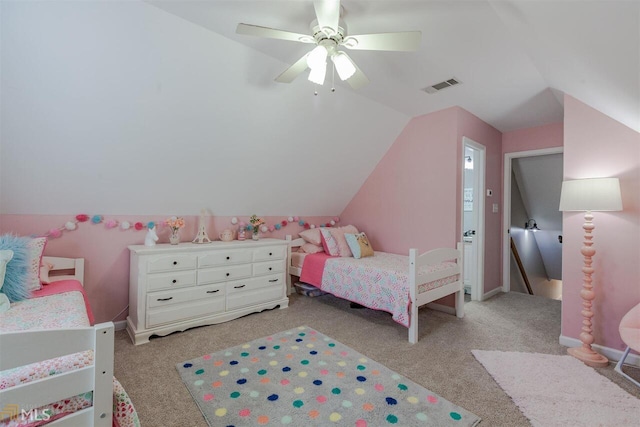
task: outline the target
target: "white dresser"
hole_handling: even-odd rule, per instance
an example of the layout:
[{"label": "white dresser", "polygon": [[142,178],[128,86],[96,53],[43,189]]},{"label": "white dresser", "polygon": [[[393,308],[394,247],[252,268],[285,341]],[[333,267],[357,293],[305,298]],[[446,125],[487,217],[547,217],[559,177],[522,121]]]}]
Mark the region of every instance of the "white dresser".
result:
[{"label": "white dresser", "polygon": [[127,330],[134,344],[146,343],[153,334],[163,336],[176,331],[183,331],[192,327],[225,322],[247,314],[277,307],[288,308],[287,288],[285,279],[288,242],[276,239],[262,239],[258,241],[213,242],[206,244],[182,243],[178,245],[161,244],[151,247],[140,245],[129,246],[130,256],[129,315],[127,319]]}]

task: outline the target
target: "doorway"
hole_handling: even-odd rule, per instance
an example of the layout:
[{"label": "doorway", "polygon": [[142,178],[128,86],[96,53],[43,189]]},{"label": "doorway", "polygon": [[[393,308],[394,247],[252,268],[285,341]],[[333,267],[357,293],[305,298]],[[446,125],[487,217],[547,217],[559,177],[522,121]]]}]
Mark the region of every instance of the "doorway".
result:
[{"label": "doorway", "polygon": [[466,137],[463,137],[462,191],[461,234],[464,246],[464,279],[465,293],[470,297],[464,299],[473,301],[482,301],[484,292],[484,247],[485,209],[485,182],[486,148],[482,145]]},{"label": "doorway", "polygon": [[[558,208],[562,178],[562,146],[546,149],[525,151],[505,154],[504,165],[504,197],[503,222],[505,229],[503,235],[503,292],[514,291],[528,293],[528,288],[536,295],[561,300],[562,226],[562,215]],[[523,283],[527,285],[525,291]]]}]

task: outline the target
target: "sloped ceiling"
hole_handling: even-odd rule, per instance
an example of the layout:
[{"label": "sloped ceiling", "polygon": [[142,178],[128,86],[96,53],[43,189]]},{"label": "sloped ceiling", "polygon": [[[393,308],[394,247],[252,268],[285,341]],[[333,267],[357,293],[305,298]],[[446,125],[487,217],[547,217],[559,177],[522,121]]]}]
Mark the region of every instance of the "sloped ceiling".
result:
[{"label": "sloped ceiling", "polygon": [[[348,52],[371,80],[371,85],[359,90],[359,94],[412,117],[458,105],[504,132],[563,120],[562,92],[566,92],[632,128],[640,130],[640,1],[543,1],[473,0],[469,1],[343,0],[343,18],[351,34],[417,30],[422,31],[422,43],[418,51],[413,53],[354,51]],[[250,75],[273,79],[310,49],[310,45],[278,40],[267,40],[235,33],[236,24],[242,22],[307,34],[314,15],[313,1],[224,1],[146,0],[151,4],[279,60],[285,64],[266,68],[257,54]],[[427,95],[419,89],[456,76],[463,84],[434,95]]]},{"label": "sloped ceiling", "polygon": [[[278,84],[272,80],[306,52],[308,45],[236,35],[236,23],[244,22],[306,33],[314,14],[312,1],[222,1],[57,1],[29,2],[6,0],[1,2],[2,74],[0,213],[65,214],[89,210],[109,214],[195,214],[205,207],[217,215],[334,215],[341,212],[412,117],[459,105],[503,132],[562,120],[561,92],[566,92],[635,129],[640,129],[638,2],[387,1],[344,0],[345,19],[352,34],[408,30],[422,30],[421,49],[411,53],[352,51],[351,55],[372,82],[357,92],[340,82],[317,89],[301,75],[292,84]],[[432,96],[420,89],[454,76],[463,83]]]}]

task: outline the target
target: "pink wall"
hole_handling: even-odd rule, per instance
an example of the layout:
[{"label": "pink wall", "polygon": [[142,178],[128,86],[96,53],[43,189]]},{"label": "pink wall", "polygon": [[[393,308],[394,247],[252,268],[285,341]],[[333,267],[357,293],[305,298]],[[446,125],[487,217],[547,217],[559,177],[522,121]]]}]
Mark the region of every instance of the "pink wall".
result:
[{"label": "pink wall", "polygon": [[508,153],[557,147],[563,147],[563,132],[564,130],[562,122],[558,122],[541,126],[513,131],[504,133],[502,139],[502,154]]},{"label": "pink wall", "polygon": [[[625,349],[618,332],[619,321],[629,309],[640,302],[640,250],[638,244],[640,233],[640,134],[566,94],[564,104],[565,111],[564,130],[564,175],[566,180],[593,177],[616,177],[620,179],[623,207],[622,212],[594,212],[594,226],[593,239],[596,252],[593,261],[595,272],[593,276],[596,298],[594,302],[594,336],[596,344],[620,350]],[[582,286],[582,274],[583,258],[580,253],[583,237],[583,213],[569,212],[563,214],[563,286],[562,335],[578,339],[582,322],[580,290]]]},{"label": "pink wall", "polygon": [[[501,152],[501,133],[458,106],[412,119],[348,205],[341,215],[343,223],[353,223],[368,234],[375,249],[392,253],[407,254],[409,248],[416,248],[422,251],[445,246],[454,247],[461,237],[460,215],[462,164],[462,137],[466,136],[487,147],[487,186],[495,191],[492,200],[500,202]],[[491,204],[487,205],[486,219],[485,292],[501,286],[500,255],[500,215],[491,213]]]},{"label": "pink wall", "polygon": [[[85,258],[85,287],[97,322],[113,320],[125,320],[127,312],[129,277],[129,252],[126,246],[134,244],[143,244],[146,230],[136,231],[131,229],[124,231],[118,228],[107,230],[103,224],[94,225],[88,222],[79,224],[77,230],[64,232],[60,238],[49,239],[45,251],[45,255]],[[20,235],[42,234],[52,228],[62,227],[68,221],[73,220],[75,214],[65,215],[6,215],[0,215],[0,233],[14,233]],[[230,224],[231,217],[212,217],[208,223],[207,232],[210,238],[214,239],[224,228],[235,228]],[[197,233],[199,216],[185,217],[186,227],[180,231],[183,241],[191,241]],[[167,216],[111,216],[105,215],[105,219],[112,219],[134,223],[138,221],[145,223],[152,221],[160,224]],[[271,233],[265,233],[264,237],[284,238],[287,233],[295,237],[302,228],[297,224],[293,223]],[[303,219],[313,224],[319,224],[329,222],[332,217],[304,217]],[[168,230],[158,229],[159,243],[168,242]],[[286,219],[286,217],[265,217],[266,222],[271,225]],[[238,216],[240,220],[248,221],[248,217]]]},{"label": "pink wall", "polygon": [[341,214],[343,224],[351,223],[367,233],[375,250],[408,255],[409,248],[416,248],[420,251],[446,246],[454,247],[457,235],[455,210],[457,201],[457,157],[458,145],[456,141],[457,108],[451,108],[411,119],[394,143]]}]

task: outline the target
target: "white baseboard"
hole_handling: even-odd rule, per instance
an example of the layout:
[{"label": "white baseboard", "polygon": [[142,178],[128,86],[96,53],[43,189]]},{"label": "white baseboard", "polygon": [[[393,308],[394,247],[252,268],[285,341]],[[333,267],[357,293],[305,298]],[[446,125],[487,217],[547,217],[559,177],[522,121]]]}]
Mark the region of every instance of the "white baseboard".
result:
[{"label": "white baseboard", "polygon": [[444,313],[455,315],[456,311],[454,307],[447,306],[442,304],[434,303],[428,303],[427,306],[429,308],[437,311],[446,312]]},{"label": "white baseboard", "polygon": [[123,321],[118,321],[114,322],[114,329],[117,331],[126,329],[126,320],[121,320]]},{"label": "white baseboard", "polygon": [[[592,344],[592,348],[596,351],[609,359],[609,360],[618,361],[622,358],[624,351],[622,351],[603,346]],[[582,343],[579,339],[567,337],[562,335],[559,338],[559,343],[566,347],[578,347],[582,345]],[[631,365],[635,366],[640,367],[640,355],[630,353],[625,360],[625,364]]]},{"label": "white baseboard", "polygon": [[502,287],[498,287],[482,295],[481,301],[484,301],[504,291]]}]

